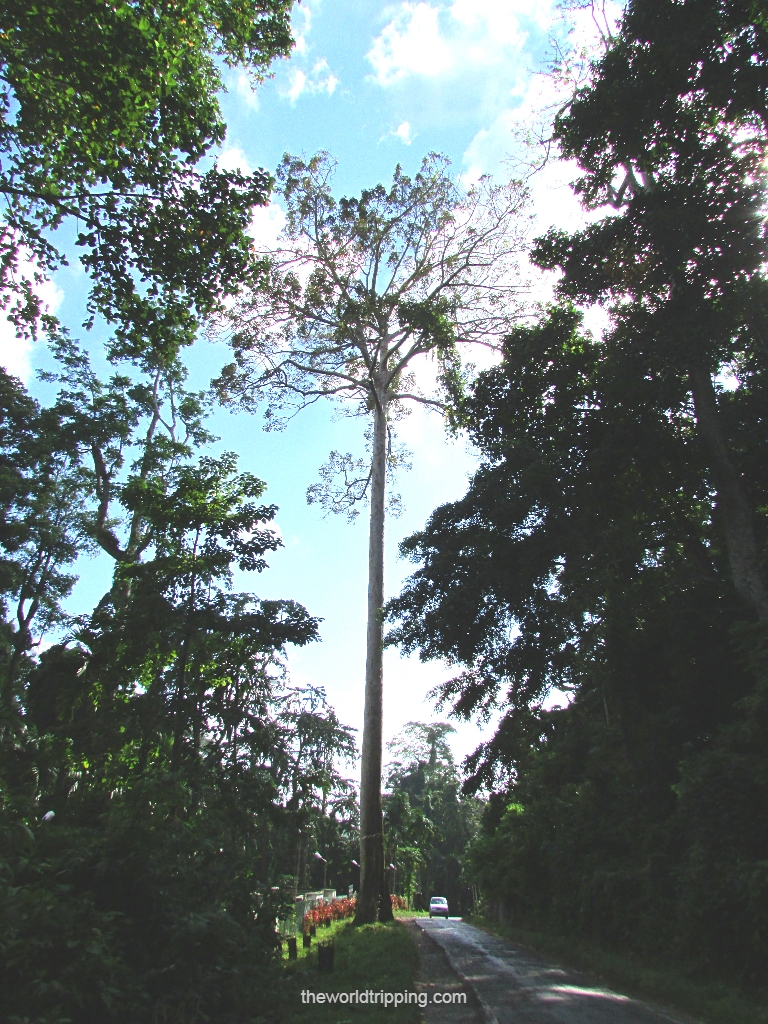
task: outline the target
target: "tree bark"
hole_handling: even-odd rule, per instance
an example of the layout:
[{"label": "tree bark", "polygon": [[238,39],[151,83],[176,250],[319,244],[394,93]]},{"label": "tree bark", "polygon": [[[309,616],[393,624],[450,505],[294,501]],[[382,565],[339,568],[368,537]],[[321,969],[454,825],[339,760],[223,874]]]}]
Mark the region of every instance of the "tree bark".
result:
[{"label": "tree bark", "polygon": [[364,719],[362,749],[360,804],[360,850],[361,878],[355,918],[356,925],[376,922],[384,881],[383,824],[381,792],[383,696],[383,629],[382,612],[384,601],[383,573],[387,428],[385,399],[381,396],[374,410],[375,415],[372,460],[369,559],[367,646]]},{"label": "tree bark", "polygon": [[737,593],[763,623],[768,621],[768,591],[762,574],[751,508],[743,479],[733,462],[721,425],[716,395],[709,369],[695,363],[688,368],[698,431],[708,453],[712,478],[717,494],[717,508],[722,520],[732,579]]}]

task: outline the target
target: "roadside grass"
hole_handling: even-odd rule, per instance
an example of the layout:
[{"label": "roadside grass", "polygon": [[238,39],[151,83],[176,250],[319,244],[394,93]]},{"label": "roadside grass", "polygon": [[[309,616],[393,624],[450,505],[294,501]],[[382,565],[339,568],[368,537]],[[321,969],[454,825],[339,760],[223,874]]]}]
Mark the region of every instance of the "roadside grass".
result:
[{"label": "roadside grass", "polygon": [[349,922],[348,920],[332,921],[330,928],[318,927],[316,936],[312,938],[311,946],[307,948],[303,946],[301,933],[297,937],[297,961],[289,961],[288,956],[287,943],[283,948],[283,959],[286,965],[294,963],[299,963],[314,952],[315,956],[315,967],[317,955],[316,952],[318,943],[331,938],[335,940],[339,932],[346,928]]},{"label": "roadside grass", "polygon": [[602,983],[620,989],[626,994],[659,1004],[671,1012],[695,1017],[710,1024],[768,1024],[768,990],[747,991],[719,980],[706,980],[685,974],[684,969],[649,964],[592,946],[576,939],[515,927],[498,925],[478,916],[466,916],[464,920],[497,935],[559,960],[564,964],[594,976]]},{"label": "roadside grass", "polygon": [[[281,1019],[292,1024],[303,1024],[310,1021],[317,1024],[419,1024],[421,1011],[417,1004],[396,1007],[379,1005],[302,1002],[302,991],[306,1000],[312,999],[310,993],[345,993],[369,991],[391,993],[414,992],[414,978],[418,968],[418,951],[406,927],[398,921],[390,924],[369,925],[356,928],[349,922],[338,922],[330,929],[320,928],[310,950],[299,949],[299,960],[283,962],[285,1009]],[[329,937],[334,938],[335,956],[334,971],[328,975],[319,973],[317,965],[317,942]]]}]

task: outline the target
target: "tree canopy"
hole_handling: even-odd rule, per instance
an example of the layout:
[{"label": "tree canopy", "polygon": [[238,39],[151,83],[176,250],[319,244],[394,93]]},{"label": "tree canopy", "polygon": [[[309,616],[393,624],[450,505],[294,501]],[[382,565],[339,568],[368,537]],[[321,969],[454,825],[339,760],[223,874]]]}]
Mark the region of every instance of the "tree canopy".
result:
[{"label": "tree canopy", "polygon": [[387,858],[395,867],[394,885],[420,910],[433,894],[447,897],[452,914],[459,914],[473,905],[471,885],[465,866],[465,855],[468,844],[474,838],[479,822],[481,801],[462,795],[460,777],[447,738],[455,729],[446,722],[409,722],[387,746],[391,759],[387,771],[384,804]]},{"label": "tree canopy", "polygon": [[[256,272],[245,232],[253,205],[265,202],[271,177],[262,171],[250,177],[206,167],[200,161],[224,140],[225,127],[216,95],[223,65],[244,64],[258,77],[276,56],[288,54],[292,45],[287,0],[245,3],[106,4],[87,0],[37,6],[7,3],[0,18],[0,71],[3,121],[0,130],[0,192],[3,198],[0,255],[0,297],[19,331],[34,333],[41,323],[42,306],[33,286],[35,274],[48,273],[65,260],[58,228],[69,227],[92,282],[89,316],[102,315],[115,327],[114,351],[133,355],[152,347],[171,351],[192,340],[199,321]],[[42,326],[55,326],[49,314]]]},{"label": "tree canopy", "polygon": [[[588,209],[601,213],[578,232],[551,231],[534,244],[533,257],[543,268],[561,270],[556,303],[506,337],[502,363],[480,374],[461,409],[483,461],[464,498],[443,507],[401,548],[417,565],[402,594],[389,605],[394,643],[453,664],[458,672],[438,689],[442,702],[460,716],[502,714],[496,734],[468,760],[468,786],[493,791],[471,859],[494,914],[639,954],[651,962],[662,955],[698,977],[718,962],[720,971],[749,985],[764,957],[765,881],[761,858],[768,834],[765,781],[766,662],[766,345],[766,45],[764,11],[751,4],[631,0],[615,36],[555,123],[555,140],[583,171],[575,188]],[[585,332],[576,302],[600,302],[611,315],[602,339]]]},{"label": "tree canopy", "polygon": [[437,381],[449,392],[459,384],[458,343],[495,344],[520,308],[521,286],[518,262],[523,247],[525,190],[518,182],[496,187],[486,181],[465,193],[456,185],[445,157],[430,154],[412,179],[397,166],[390,188],[380,184],[357,197],[335,199],[332,192],[334,161],[323,152],[308,161],[286,154],[277,174],[277,192],[285,201],[287,221],[280,247],[263,253],[270,265],[265,285],[240,300],[229,318],[235,362],[226,367],[218,382],[220,397],[253,409],[263,402],[268,425],[281,426],[301,409],[323,397],[354,402],[363,416],[383,402],[395,417],[408,400],[443,408],[441,390],[429,396],[415,380],[410,363],[420,355],[434,354],[441,366]]},{"label": "tree canopy", "polygon": [[762,269],[766,253],[765,206],[768,196],[763,164],[768,148],[766,65],[768,51],[765,19],[754,4],[723,4],[702,0],[682,4],[639,2],[629,3],[619,34],[593,68],[593,77],[556,121],[555,134],[564,156],[576,158],[584,172],[575,189],[589,209],[612,206],[616,211],[571,236],[554,230],[537,244],[533,257],[544,267],[563,269],[562,294],[585,301],[613,301],[626,348],[634,350],[648,373],[677,378],[691,391],[698,434],[708,451],[709,468],[735,586],[744,601],[761,620],[768,620],[768,596],[754,519],[755,502],[718,411],[712,375],[764,346],[767,287]]},{"label": "tree canopy", "polygon": [[[291,687],[286,670],[286,649],[318,640],[318,621],[297,603],[233,591],[234,572],[261,573],[281,543],[261,479],[239,471],[234,453],[213,455],[205,422],[211,400],[188,389],[179,350],[194,339],[200,321],[262,272],[246,233],[253,205],[266,202],[271,176],[220,173],[210,159],[226,134],[218,99],[223,66],[244,65],[257,80],[291,45],[288,2],[251,3],[5,5],[0,21],[2,245],[0,249],[0,295],[20,335],[47,334],[55,363],[45,380],[59,394],[44,408],[16,380],[0,370],[0,610],[0,1016],[5,1019],[135,1022],[210,1017],[225,1022],[251,1018],[258,994],[275,1020],[281,1016],[283,995],[275,986],[276,916],[288,914],[308,845],[329,837],[343,849],[356,822],[355,792],[340,767],[355,754],[354,739],[319,691]],[[106,376],[94,369],[101,361],[42,309],[35,285],[67,259],[74,241],[90,279],[86,328],[100,315],[111,325]],[[113,560],[113,583],[93,610],[66,606],[84,556],[98,551]]]}]

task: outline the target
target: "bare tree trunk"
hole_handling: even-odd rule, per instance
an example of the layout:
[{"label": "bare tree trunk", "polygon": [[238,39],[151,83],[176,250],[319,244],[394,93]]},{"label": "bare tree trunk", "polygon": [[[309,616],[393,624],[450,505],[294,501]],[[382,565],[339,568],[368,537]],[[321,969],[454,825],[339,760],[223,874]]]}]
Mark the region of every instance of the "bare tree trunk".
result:
[{"label": "bare tree trunk", "polygon": [[384,882],[383,823],[381,793],[383,694],[383,632],[382,611],[384,600],[383,572],[387,427],[386,422],[386,406],[383,402],[374,409],[375,418],[372,459],[370,524],[366,680],[361,772],[360,811],[360,848],[361,878],[355,918],[356,925],[376,922]]},{"label": "bare tree trunk", "polygon": [[768,591],[762,575],[751,509],[743,479],[733,462],[721,425],[716,395],[709,370],[696,363],[689,368],[689,373],[698,431],[708,453],[713,482],[717,492],[717,507],[722,519],[732,579],[737,592],[762,623],[768,621]]}]

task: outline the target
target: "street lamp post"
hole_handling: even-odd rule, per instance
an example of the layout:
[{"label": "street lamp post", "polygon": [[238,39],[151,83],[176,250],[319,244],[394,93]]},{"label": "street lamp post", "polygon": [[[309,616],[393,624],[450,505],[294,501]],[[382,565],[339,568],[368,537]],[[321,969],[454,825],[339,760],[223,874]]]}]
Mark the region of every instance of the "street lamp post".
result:
[{"label": "street lamp post", "polygon": [[317,851],[314,855],[317,860],[322,862],[323,866],[323,885],[322,887],[324,891],[326,887],[327,866],[327,862],[325,858]]}]

